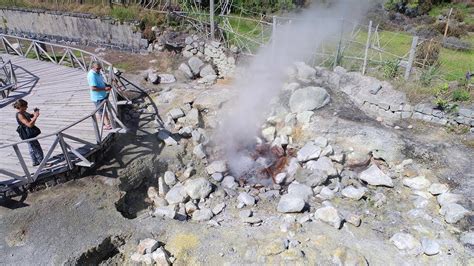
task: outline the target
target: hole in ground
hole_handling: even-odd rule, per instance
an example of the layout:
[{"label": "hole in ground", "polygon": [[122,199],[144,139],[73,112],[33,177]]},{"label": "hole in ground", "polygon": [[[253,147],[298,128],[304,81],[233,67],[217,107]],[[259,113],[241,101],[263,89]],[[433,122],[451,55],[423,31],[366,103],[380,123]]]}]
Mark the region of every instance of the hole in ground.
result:
[{"label": "hole in ground", "polygon": [[97,265],[111,259],[120,253],[118,248],[125,244],[125,239],[121,236],[109,236],[103,240],[100,244],[88,250],[80,255],[79,257],[70,259],[64,264],[68,265]]}]

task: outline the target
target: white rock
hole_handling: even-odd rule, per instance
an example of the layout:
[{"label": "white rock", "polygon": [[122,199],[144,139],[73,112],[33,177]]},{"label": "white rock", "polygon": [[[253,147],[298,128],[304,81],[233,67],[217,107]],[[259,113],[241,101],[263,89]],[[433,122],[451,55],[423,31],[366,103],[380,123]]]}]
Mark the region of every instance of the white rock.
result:
[{"label": "white rock", "polygon": [[216,72],[211,65],[207,64],[209,65],[206,65],[200,70],[199,75],[202,77],[204,77],[212,75],[216,75]]},{"label": "white rock", "polygon": [[168,84],[176,82],[176,78],[173,74],[169,74],[163,73],[158,75],[160,78],[160,84]]},{"label": "white rock", "polygon": [[433,183],[428,189],[429,192],[433,195],[437,195],[442,194],[448,192],[449,188],[446,184],[437,183]]},{"label": "white rock", "polygon": [[[190,68],[186,63],[182,63],[179,67],[178,70],[179,70],[184,73],[187,78],[192,78],[194,76]],[[192,53],[189,55],[192,56]]]},{"label": "white rock", "polygon": [[174,186],[177,182],[176,177],[174,173],[170,171],[166,171],[164,175],[164,179],[165,183],[169,186]]},{"label": "white rock", "polygon": [[223,180],[223,174],[221,173],[215,173],[210,176],[215,180],[215,181],[220,182]]},{"label": "white rock", "polygon": [[456,203],[443,204],[440,210],[440,214],[444,215],[445,219],[446,222],[452,224],[456,223],[465,217],[465,216],[470,212],[460,205]]},{"label": "white rock", "polygon": [[392,242],[398,249],[403,250],[409,250],[420,251],[421,249],[421,245],[419,241],[410,234],[406,233],[396,233],[390,238],[390,242]]},{"label": "white rock", "polygon": [[429,239],[428,239],[424,238],[426,239],[422,239],[421,243],[424,254],[431,256],[438,254],[440,250],[440,246],[439,245],[436,241]]},{"label": "white rock", "polygon": [[165,145],[170,146],[174,146],[178,145],[178,142],[172,137],[168,131],[164,130],[160,130],[158,133],[157,137],[165,143]]},{"label": "white rock", "polygon": [[393,187],[393,183],[390,177],[386,175],[374,164],[373,165],[368,168],[368,169],[364,171],[359,175],[359,179],[360,179],[366,182],[370,185],[377,186],[382,186]]},{"label": "white rock", "polygon": [[202,60],[197,57],[193,56],[188,60],[188,64],[191,71],[194,75],[196,75],[200,73],[200,70],[201,68],[204,64]]},{"label": "white rock", "polygon": [[304,112],[299,112],[296,117],[298,122],[299,123],[305,125],[305,124],[309,124],[314,113],[313,111],[302,111]]},{"label": "white rock", "polygon": [[185,180],[191,177],[195,172],[195,171],[194,167],[191,166],[186,168],[182,175],[183,180]]},{"label": "white rock", "polygon": [[276,175],[274,179],[275,179],[275,183],[277,184],[281,184],[284,183],[285,179],[286,179],[287,175],[286,173],[280,173]]},{"label": "white rock", "polygon": [[221,183],[221,184],[223,188],[231,189],[235,189],[239,186],[238,185],[235,181],[235,178],[232,176],[225,176]]},{"label": "white rock", "polygon": [[294,195],[288,194],[286,194],[281,197],[277,207],[277,211],[281,213],[296,213],[300,212],[304,209],[305,205],[305,201],[300,197],[298,197]]},{"label": "white rock", "polygon": [[423,176],[417,176],[419,177],[411,178],[404,178],[403,180],[403,184],[406,186],[416,190],[420,190],[427,189],[431,184],[431,182]]},{"label": "white rock", "polygon": [[464,232],[463,234],[462,232],[460,239],[463,244],[465,244],[474,245],[474,232]]},{"label": "white rock", "polygon": [[328,139],[324,137],[320,136],[319,136],[313,141],[314,143],[314,144],[322,148],[325,148],[328,144]]},{"label": "white rock", "polygon": [[319,193],[318,196],[318,198],[320,198],[324,200],[328,200],[333,199],[335,195],[334,191],[330,189],[327,187],[323,187]]},{"label": "white rock", "polygon": [[358,188],[355,188],[353,185],[346,187],[341,192],[343,196],[353,199],[357,200],[361,199],[364,195],[366,191],[366,189],[362,187]]},{"label": "white rock", "polygon": [[141,240],[140,241],[137,247],[137,253],[142,254],[148,254],[153,252],[160,246],[159,242],[154,239],[148,238]]},{"label": "white rock", "polygon": [[184,112],[179,108],[175,108],[171,109],[168,113],[173,119],[177,119],[185,116]]},{"label": "white rock", "polygon": [[305,168],[314,171],[319,171],[329,176],[336,176],[337,174],[337,170],[334,166],[333,162],[327,157],[321,157],[316,161],[308,161],[305,166]]},{"label": "white rock", "polygon": [[437,200],[440,206],[447,205],[447,204],[456,203],[463,200],[463,196],[458,194],[448,193],[444,193],[438,196],[437,195]]},{"label": "white rock", "polygon": [[187,194],[193,199],[204,199],[211,193],[212,189],[211,183],[207,180],[203,178],[196,178],[198,179],[194,179],[186,181],[184,188]]},{"label": "white rock", "polygon": [[192,126],[196,127],[200,125],[199,113],[198,109],[194,108],[193,107],[186,115],[186,124]]},{"label": "white rock", "polygon": [[212,213],[215,215],[217,215],[223,211],[226,206],[226,203],[222,202],[218,204],[212,209]]},{"label": "white rock", "polygon": [[318,158],[321,152],[321,148],[313,143],[314,142],[309,142],[305,144],[306,145],[297,152],[297,157],[298,161],[303,162],[305,162],[309,160],[316,159]]},{"label": "white rock", "polygon": [[193,215],[191,214],[199,208],[191,201],[188,201],[185,205],[185,210],[186,214],[191,215]]},{"label": "white rock", "polygon": [[197,210],[193,213],[192,218],[192,220],[197,221],[209,221],[213,216],[213,214],[211,210],[207,208],[202,208],[204,209]]},{"label": "white rock", "polygon": [[317,209],[315,212],[315,218],[320,220],[331,225],[337,229],[341,228],[342,219],[337,209],[331,206],[328,206]]},{"label": "white rock", "polygon": [[206,170],[209,175],[211,175],[217,172],[222,173],[226,172],[227,170],[227,166],[225,161],[221,160],[219,161],[215,161],[211,163],[211,164],[206,167]]},{"label": "white rock", "polygon": [[292,93],[289,103],[291,111],[295,113],[306,111],[310,111],[321,108],[326,105],[330,101],[330,97],[326,90],[322,88],[318,87],[307,87],[305,88],[299,89]]},{"label": "white rock", "polygon": [[299,184],[294,182],[290,184],[288,188],[288,194],[293,196],[298,197],[302,199],[306,202],[308,202],[311,198],[313,195],[313,191],[311,187],[303,184]]},{"label": "white rock", "polygon": [[315,78],[316,74],[316,70],[303,62],[298,62],[296,63],[295,63],[297,78],[300,81],[307,84],[308,83],[312,82]]},{"label": "white rock", "polygon": [[165,198],[169,204],[177,204],[186,202],[188,198],[188,196],[182,184],[178,183],[169,190]]},{"label": "white rock", "polygon": [[294,177],[297,172],[301,167],[299,163],[297,158],[291,158],[287,168],[286,170],[289,178]]},{"label": "white rock", "polygon": [[152,186],[147,189],[147,196],[148,198],[153,200],[155,198],[159,198],[159,196],[158,189],[155,187]]},{"label": "white rock", "polygon": [[151,254],[152,256],[153,261],[157,264],[155,265],[164,266],[171,265],[168,254],[164,251],[163,247],[161,247]]},{"label": "white rock", "polygon": [[[330,156],[333,155],[334,151],[332,146],[330,145],[329,145],[325,147],[322,151],[320,156],[322,157],[326,156]],[[331,160],[333,159],[331,158],[330,158]]]},{"label": "white rock", "polygon": [[196,145],[193,149],[193,153],[197,158],[202,159],[206,158],[206,153],[205,153],[203,144],[200,144]]},{"label": "white rock", "polygon": [[169,190],[169,186],[165,183],[163,175],[158,178],[158,192],[160,197],[165,197]]},{"label": "white rock", "polygon": [[155,216],[164,218],[173,219],[176,217],[176,211],[173,206],[162,206],[164,207],[159,207],[155,209],[154,214]]},{"label": "white rock", "polygon": [[256,201],[254,197],[245,192],[243,192],[239,194],[238,198],[239,202],[240,202],[246,205],[247,206],[251,206],[255,205]]},{"label": "white rock", "polygon": [[262,137],[268,142],[272,142],[274,140],[276,131],[275,127],[269,127],[262,130]]},{"label": "white rock", "polygon": [[183,137],[188,138],[192,136],[192,134],[193,128],[191,126],[188,126],[184,127],[180,129],[179,128],[178,134],[182,136]]}]

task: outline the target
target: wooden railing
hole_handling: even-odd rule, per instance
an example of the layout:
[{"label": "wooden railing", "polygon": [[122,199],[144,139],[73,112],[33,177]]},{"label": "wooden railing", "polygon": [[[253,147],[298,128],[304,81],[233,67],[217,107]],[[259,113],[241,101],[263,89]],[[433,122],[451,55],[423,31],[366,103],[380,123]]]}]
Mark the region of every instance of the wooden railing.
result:
[{"label": "wooden railing", "polygon": [[10,92],[16,89],[17,87],[17,80],[13,65],[12,64],[10,60],[6,61],[8,62],[3,62],[0,66],[0,95],[2,98],[6,98],[9,96]]},{"label": "wooden railing", "polygon": [[[43,61],[48,61],[54,64],[76,68],[85,71],[89,71],[94,61],[100,62],[103,67],[102,74],[104,78],[112,87],[109,98],[103,102],[90,114],[65,127],[60,129],[53,133],[14,143],[0,146],[0,149],[13,149],[25,176],[23,176],[13,173],[5,169],[0,169],[0,174],[6,175],[14,179],[7,186],[12,187],[16,187],[37,181],[41,174],[51,170],[46,168],[49,160],[53,158],[53,153],[59,143],[64,161],[65,165],[69,171],[76,165],[87,166],[93,165],[79,150],[72,147],[71,141],[90,146],[93,149],[99,149],[104,143],[106,139],[104,136],[104,121],[106,114],[109,119],[113,128],[112,132],[126,131],[126,127],[119,118],[118,106],[121,104],[129,104],[132,102],[124,92],[131,83],[120,77],[115,70],[112,64],[107,61],[100,58],[94,54],[81,49],[41,41],[2,34],[0,34],[0,39],[3,45],[3,52],[0,46],[0,52]],[[32,172],[28,169],[23,156],[18,145],[25,145],[30,141],[47,139],[45,138],[55,138],[37,169]],[[66,131],[87,120],[91,120],[96,142],[92,143],[75,136]],[[9,61],[2,65],[5,69],[5,73],[9,74],[7,81],[16,83],[16,79],[11,62]]]},{"label": "wooden railing", "polygon": [[0,51],[5,53],[43,61],[48,61],[54,64],[66,66],[79,69],[86,72],[91,69],[93,62],[100,62],[103,67],[102,74],[105,80],[112,86],[111,97],[112,104],[116,107],[119,104],[117,95],[124,99],[126,103],[130,103],[131,101],[124,93],[125,86],[120,78],[116,74],[117,72],[111,63],[90,52],[78,48],[66,46],[58,44],[4,34],[0,34],[1,45],[0,46]]}]

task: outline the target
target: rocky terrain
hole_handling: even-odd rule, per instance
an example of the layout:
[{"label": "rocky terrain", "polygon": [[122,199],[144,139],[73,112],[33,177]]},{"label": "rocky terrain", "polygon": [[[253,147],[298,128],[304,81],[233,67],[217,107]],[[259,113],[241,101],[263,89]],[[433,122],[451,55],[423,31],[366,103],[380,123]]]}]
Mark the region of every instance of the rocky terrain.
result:
[{"label": "rocky terrain", "polygon": [[[208,87],[196,80],[185,84],[163,85],[158,94],[153,94],[126,114],[131,131],[122,135],[106,161],[87,177],[28,195],[25,201],[0,209],[0,221],[2,264],[153,264],[161,265],[216,264],[294,264],[347,265],[474,265],[473,193],[474,151],[460,137],[447,133],[439,124],[427,124],[411,117],[402,117],[404,110],[376,110],[363,106],[374,99],[401,105],[405,98],[386,83],[380,89],[377,82],[339,68],[334,72],[321,68],[313,68],[303,63],[297,63],[288,70],[288,81],[274,100],[255,142],[241,148],[252,166],[237,171],[225,154],[222,147],[213,137],[220,125],[219,114],[237,96],[238,91],[220,83]],[[472,142],[472,132],[462,137]],[[369,99],[360,102],[359,94]]]}]

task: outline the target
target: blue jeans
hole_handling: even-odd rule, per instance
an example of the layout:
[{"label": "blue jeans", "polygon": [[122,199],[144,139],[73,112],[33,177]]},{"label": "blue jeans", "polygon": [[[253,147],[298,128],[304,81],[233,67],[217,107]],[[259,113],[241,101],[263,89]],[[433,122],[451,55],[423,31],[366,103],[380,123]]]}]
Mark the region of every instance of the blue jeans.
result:
[{"label": "blue jeans", "polygon": [[44,158],[43,151],[40,144],[38,140],[36,140],[28,142],[28,146],[30,155],[33,162],[33,165],[39,165],[43,159]]}]

